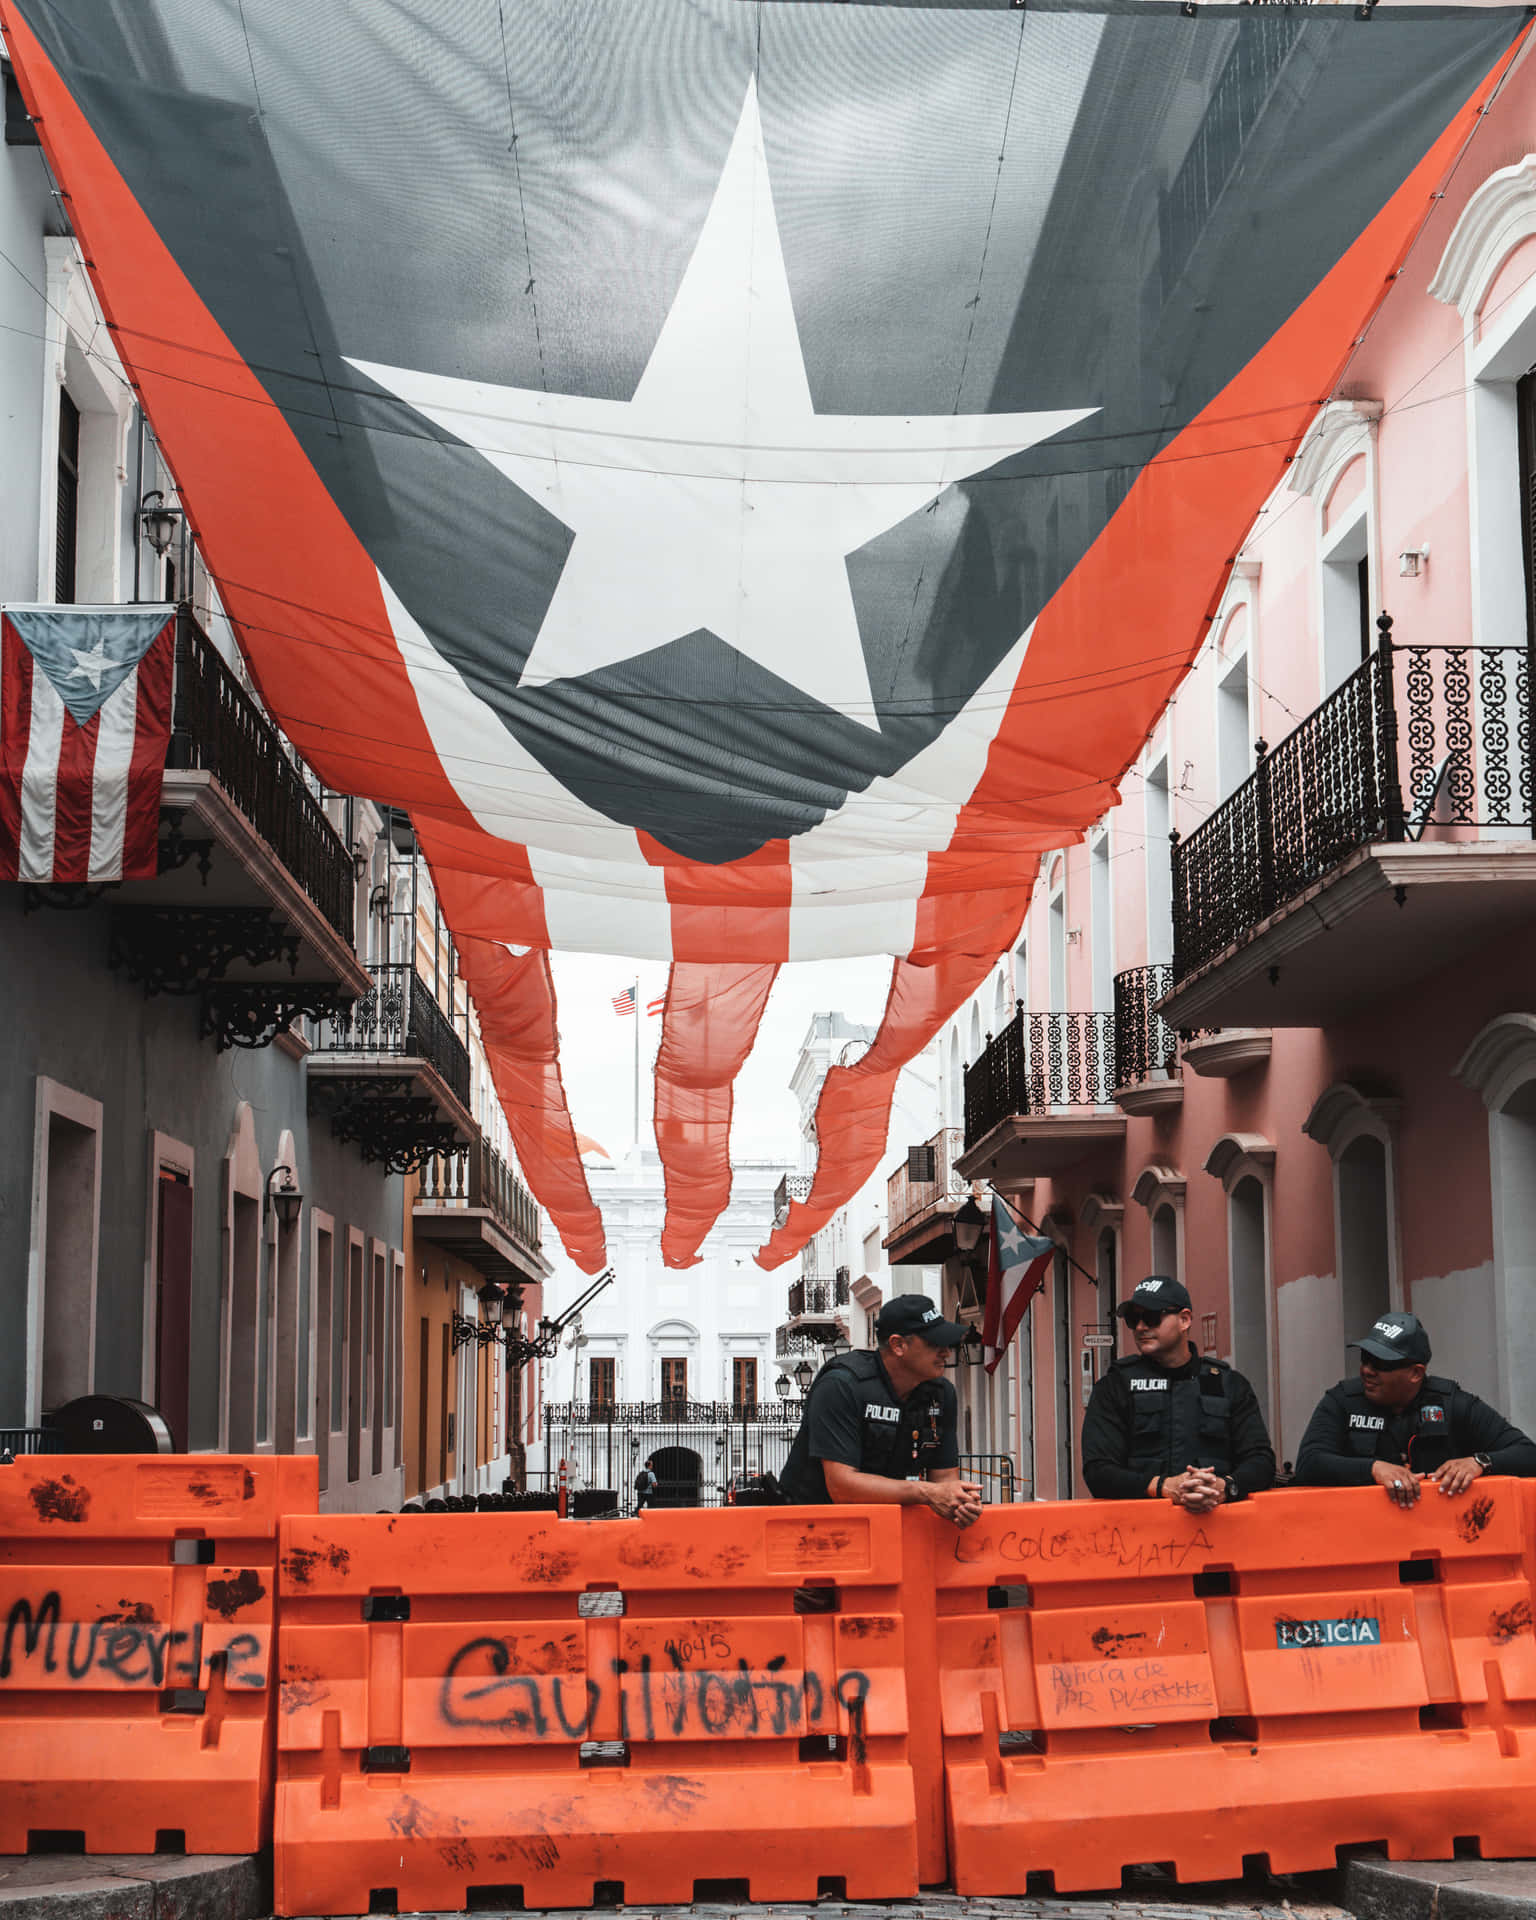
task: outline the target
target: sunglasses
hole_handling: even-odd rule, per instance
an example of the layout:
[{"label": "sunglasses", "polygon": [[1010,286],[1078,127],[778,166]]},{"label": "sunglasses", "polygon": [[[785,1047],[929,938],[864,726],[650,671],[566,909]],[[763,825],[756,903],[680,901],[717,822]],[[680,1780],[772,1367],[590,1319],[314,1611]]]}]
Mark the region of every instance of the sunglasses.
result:
[{"label": "sunglasses", "polygon": [[1130,1310],[1123,1314],[1124,1323],[1131,1329],[1152,1328],[1159,1326],[1164,1318],[1168,1317],[1168,1310],[1156,1311]]},{"label": "sunglasses", "polygon": [[1362,1353],[1361,1362],[1362,1367],[1381,1373],[1397,1372],[1416,1364],[1413,1360],[1407,1359],[1388,1361],[1369,1354]]}]

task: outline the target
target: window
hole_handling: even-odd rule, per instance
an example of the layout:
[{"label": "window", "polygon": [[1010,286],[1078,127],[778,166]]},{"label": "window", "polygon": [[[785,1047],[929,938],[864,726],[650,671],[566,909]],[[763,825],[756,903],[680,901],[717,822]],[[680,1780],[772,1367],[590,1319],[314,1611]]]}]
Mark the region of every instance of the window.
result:
[{"label": "window", "polygon": [[732,1359],[732,1406],[737,1412],[756,1406],[758,1397],[757,1378],[758,1363],[755,1357]]},{"label": "window", "polygon": [[66,389],[60,389],[59,411],[56,502],[57,532],[55,558],[55,599],[60,604],[72,604],[76,597],[76,567],[80,466],[80,411]]},{"label": "window", "polygon": [[663,1358],[661,1362],[661,1390],[663,1402],[673,1404],[685,1403],[687,1399],[687,1358]]},{"label": "window", "polygon": [[1172,823],[1168,762],[1165,756],[1152,767],[1146,776],[1145,793],[1148,961],[1153,964],[1169,963],[1173,958],[1171,849],[1169,839]]},{"label": "window", "polygon": [[1090,858],[1091,965],[1092,971],[1093,1007],[1097,1011],[1112,1011],[1114,1003],[1114,951],[1109,832],[1105,829],[1092,843]]},{"label": "window", "polygon": [[158,1170],[155,1199],[158,1218],[155,1245],[155,1365],[152,1400],[170,1427],[176,1449],[186,1451],[188,1444],[190,1401],[190,1334],[193,1254],[193,1189],[186,1171],[161,1166]]},{"label": "window", "polygon": [[1528,638],[1536,644],[1536,370],[1532,370],[1516,383],[1522,559],[1526,586],[1526,627]]},{"label": "window", "polygon": [[589,1361],[589,1399],[592,1409],[613,1409],[616,1397],[616,1360],[613,1356],[592,1357]]},{"label": "window", "polygon": [[1219,680],[1216,691],[1218,781],[1221,799],[1227,799],[1248,777],[1252,770],[1252,729],[1249,716],[1249,688],[1246,653],[1233,660]]},{"label": "window", "polygon": [[27,1315],[27,1424],[37,1424],[40,1414],[93,1390],[98,1247],[102,1109],[99,1103],[39,1075],[37,1093],[32,1230],[28,1264],[30,1300]]}]

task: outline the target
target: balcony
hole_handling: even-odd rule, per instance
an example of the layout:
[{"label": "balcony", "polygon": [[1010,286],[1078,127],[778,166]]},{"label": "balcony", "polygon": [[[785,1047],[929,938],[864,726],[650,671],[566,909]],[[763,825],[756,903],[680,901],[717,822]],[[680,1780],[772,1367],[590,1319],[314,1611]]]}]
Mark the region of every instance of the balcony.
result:
[{"label": "balcony", "polygon": [[1126,1119],[1111,1103],[1116,1082],[1114,1017],[1107,1013],[1067,1012],[1028,1014],[1021,1007],[1001,1033],[989,1039],[981,1056],[964,1073],[965,1141],[955,1166],[968,1179],[987,1178],[1005,1186],[1060,1173],[1098,1151],[1124,1140]]},{"label": "balcony", "polygon": [[1123,971],[1114,977],[1114,1100],[1127,1115],[1144,1116],[1177,1109],[1182,1103],[1183,1089],[1178,1036],[1157,1011],[1157,1004],[1173,987],[1173,967],[1169,964],[1153,964]]},{"label": "balcony", "polygon": [[[331,1014],[367,990],[367,977],[353,950],[354,874],[350,853],[271,722],[242,686],[185,607],[176,616],[171,735],[162,778],[158,876],[121,883],[112,890],[108,962],[151,994],[197,995],[201,1002],[201,1032],[223,1047],[262,1047],[287,1030],[297,1016]],[[57,898],[68,889],[36,888],[35,896]]]},{"label": "balcony", "polygon": [[788,1319],[777,1329],[776,1358],[783,1359],[794,1353],[818,1350],[839,1336],[847,1336],[846,1310],[851,1296],[850,1277],[847,1268],[839,1268],[832,1277],[813,1271],[805,1272],[789,1286],[787,1297]]},{"label": "balcony", "polygon": [[774,1227],[779,1228],[787,1221],[791,1200],[805,1200],[811,1190],[814,1176],[810,1174],[784,1174],[777,1184],[774,1201]]},{"label": "balcony", "polygon": [[1176,1027],[1265,1028],[1324,1025],[1380,1001],[1383,995],[1536,918],[1528,652],[1525,645],[1395,644],[1385,615],[1378,650],[1273,750],[1260,749],[1256,772],[1173,852],[1174,987],[1158,1009]]},{"label": "balcony", "polygon": [[541,1215],[537,1203],[502,1157],[481,1135],[466,1150],[432,1155],[422,1167],[412,1215],[416,1240],[433,1244],[464,1259],[487,1278],[511,1288],[543,1280],[553,1270],[541,1254]]},{"label": "balcony", "polygon": [[971,1191],[969,1182],[954,1165],[963,1148],[963,1131],[959,1128],[942,1128],[922,1146],[910,1149],[904,1162],[887,1178],[887,1234],[883,1242],[891,1264],[940,1265],[955,1253],[952,1219]]},{"label": "balcony", "polygon": [[410,963],[371,963],[367,969],[371,986],[352,1008],[317,1024],[309,1069],[310,1097],[317,1109],[328,1114],[336,1138],[357,1145],[364,1161],[381,1162],[392,1172],[415,1172],[436,1156],[454,1153],[477,1138],[470,1112],[470,1065],[468,1052],[425,983]]}]

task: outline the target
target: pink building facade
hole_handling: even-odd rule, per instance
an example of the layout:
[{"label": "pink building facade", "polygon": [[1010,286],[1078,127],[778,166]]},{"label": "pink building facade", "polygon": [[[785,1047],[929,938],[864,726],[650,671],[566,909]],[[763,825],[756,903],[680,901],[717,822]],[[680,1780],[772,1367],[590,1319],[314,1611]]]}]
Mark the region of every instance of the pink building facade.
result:
[{"label": "pink building facade", "polygon": [[1237,1364],[1259,1392],[1281,1460],[1291,1460],[1319,1394],[1354,1365],[1344,1344],[1389,1305],[1419,1313],[1434,1340],[1435,1367],[1536,1426],[1536,848],[1530,715],[1536,475],[1536,64],[1526,58],[1504,87],[1240,555],[1194,666],[1120,785],[1120,802],[1081,842],[1046,858],[1017,946],[939,1040],[941,1186],[891,1226],[892,1262],[944,1261],[949,1305],[974,1312],[980,1293],[947,1228],[968,1179],[994,1184],[1063,1248],[1005,1367],[962,1373],[966,1452],[1010,1456],[1023,1493],[1081,1496],[1079,1430],[1090,1385],[1119,1348],[1113,1303],[1149,1271],[1176,1272],[1192,1292],[1199,1343]]}]

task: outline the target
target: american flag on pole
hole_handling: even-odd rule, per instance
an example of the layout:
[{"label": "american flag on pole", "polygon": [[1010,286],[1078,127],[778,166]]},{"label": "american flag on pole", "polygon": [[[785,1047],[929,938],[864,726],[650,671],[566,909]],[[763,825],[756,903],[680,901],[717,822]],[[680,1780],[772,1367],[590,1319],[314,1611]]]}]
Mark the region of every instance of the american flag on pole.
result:
[{"label": "american flag on pole", "polygon": [[158,604],[119,607],[9,606],[0,610],[0,880],[31,882],[96,882],[151,877],[155,874],[161,781],[170,731],[176,609]]},{"label": "american flag on pole", "polygon": [[646,1009],[648,1016],[658,1016],[663,1013],[665,1006],[665,994],[648,1002]]},{"label": "american flag on pole", "polygon": [[636,986],[630,985],[622,993],[612,996],[612,1003],[615,1014],[622,1017],[634,1014],[636,1007]]},{"label": "american flag on pole", "polygon": [[983,1330],[984,1366],[989,1373],[994,1371],[1012,1342],[1032,1297],[1041,1288],[1056,1247],[1051,1239],[1026,1233],[1001,1200],[994,1194],[988,1284]]}]

